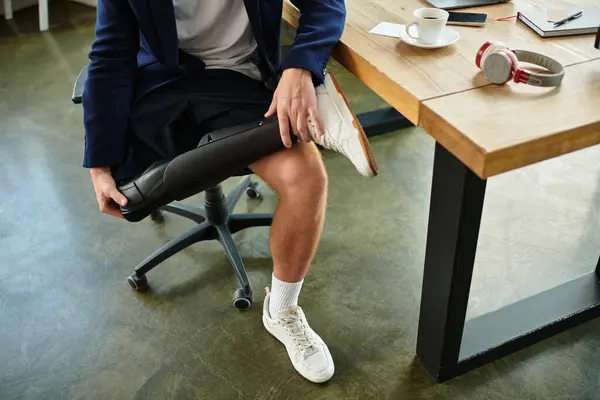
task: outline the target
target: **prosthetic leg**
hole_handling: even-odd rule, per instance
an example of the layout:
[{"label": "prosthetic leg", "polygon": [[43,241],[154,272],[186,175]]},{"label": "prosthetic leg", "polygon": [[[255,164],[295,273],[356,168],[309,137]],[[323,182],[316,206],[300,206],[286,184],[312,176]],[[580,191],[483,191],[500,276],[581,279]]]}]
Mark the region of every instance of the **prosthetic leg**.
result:
[{"label": "prosthetic leg", "polygon": [[270,118],[213,132],[204,136],[197,148],[180,155],[172,160],[155,163],[139,176],[128,182],[119,186],[119,190],[128,200],[127,206],[121,208],[123,216],[130,222],[139,222],[158,208],[176,200],[181,200],[215,186],[224,180],[243,171],[252,163],[284,148],[280,137],[277,116]]}]

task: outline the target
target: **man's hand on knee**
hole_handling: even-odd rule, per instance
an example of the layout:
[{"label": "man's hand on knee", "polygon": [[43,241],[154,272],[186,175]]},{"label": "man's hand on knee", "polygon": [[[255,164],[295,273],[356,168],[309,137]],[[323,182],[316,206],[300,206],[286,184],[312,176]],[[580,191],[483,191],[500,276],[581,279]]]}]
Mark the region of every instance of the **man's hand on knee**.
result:
[{"label": "man's hand on knee", "polygon": [[96,198],[101,212],[107,214],[117,217],[124,218],[119,208],[119,205],[124,206],[127,204],[127,198],[119,192],[117,188],[109,167],[90,168],[90,174],[96,195]]},{"label": "man's hand on knee", "polygon": [[308,123],[309,117],[318,135],[322,135],[324,132],[319,117],[317,109],[317,102],[315,90],[310,72],[299,68],[291,68],[284,71],[274,95],[269,109],[264,117],[270,117],[277,114],[278,116],[281,138],[284,145],[288,148],[292,147],[292,142],[290,134],[290,126],[294,134],[301,140],[308,143],[313,140],[308,128]]}]

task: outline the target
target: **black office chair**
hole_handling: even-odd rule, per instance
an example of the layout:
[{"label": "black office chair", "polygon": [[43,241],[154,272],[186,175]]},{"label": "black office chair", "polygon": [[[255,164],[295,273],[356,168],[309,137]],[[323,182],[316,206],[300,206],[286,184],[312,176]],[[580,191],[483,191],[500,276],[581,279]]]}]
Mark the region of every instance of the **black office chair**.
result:
[{"label": "black office chair", "polygon": [[[225,250],[228,259],[233,266],[240,286],[233,294],[233,306],[241,310],[249,308],[253,301],[253,294],[244,265],[231,234],[250,227],[270,226],[272,222],[272,214],[232,214],[235,207],[241,197],[245,193],[252,198],[260,198],[260,192],[258,184],[252,181],[249,176],[245,176],[229,194],[225,197],[220,183],[205,190],[204,209],[176,202],[161,207],[150,214],[151,219],[157,222],[162,221],[164,211],[173,213],[196,222],[198,225],[186,232],[182,236],[172,240],[156,251],[135,267],[135,272],[127,280],[133,290],[142,290],[148,287],[146,273],[163,261],[194,243],[210,240],[219,240]],[[87,72],[87,66],[80,71],[73,90],[72,101],[76,104],[81,104]]]}]

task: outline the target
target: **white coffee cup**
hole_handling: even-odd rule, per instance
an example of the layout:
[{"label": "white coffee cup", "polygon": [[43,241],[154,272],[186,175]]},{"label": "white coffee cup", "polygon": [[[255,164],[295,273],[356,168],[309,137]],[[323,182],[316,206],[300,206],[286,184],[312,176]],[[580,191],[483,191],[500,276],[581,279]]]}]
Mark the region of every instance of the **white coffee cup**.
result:
[{"label": "white coffee cup", "polygon": [[[414,22],[406,26],[405,29],[406,34],[412,38],[417,40],[422,43],[427,44],[433,44],[438,42],[441,38],[444,28],[447,23],[449,15],[447,11],[435,8],[419,8],[413,12]],[[418,36],[415,36],[410,33],[410,28],[415,25]]]}]

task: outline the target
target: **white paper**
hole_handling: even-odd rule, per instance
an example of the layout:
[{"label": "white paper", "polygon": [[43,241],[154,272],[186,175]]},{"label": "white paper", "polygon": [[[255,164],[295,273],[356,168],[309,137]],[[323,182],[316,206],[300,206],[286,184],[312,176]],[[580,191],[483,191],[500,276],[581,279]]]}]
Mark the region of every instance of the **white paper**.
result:
[{"label": "white paper", "polygon": [[405,29],[405,25],[386,22],[381,22],[376,26],[369,31],[368,33],[397,38],[400,38],[401,32]]}]

